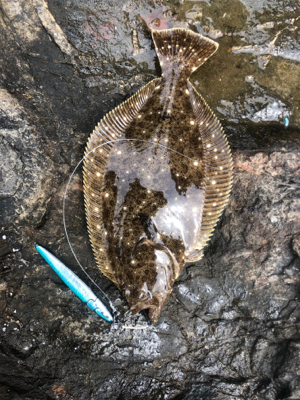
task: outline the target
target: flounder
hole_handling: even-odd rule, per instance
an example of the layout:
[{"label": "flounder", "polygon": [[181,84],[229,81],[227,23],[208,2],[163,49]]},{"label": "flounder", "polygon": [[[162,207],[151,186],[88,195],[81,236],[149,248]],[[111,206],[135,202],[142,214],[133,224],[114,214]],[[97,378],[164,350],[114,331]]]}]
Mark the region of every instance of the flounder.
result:
[{"label": "flounder", "polygon": [[162,76],[151,81],[134,95],[104,117],[98,124],[88,140],[84,162],[84,196],[89,236],[97,263],[104,275],[114,282],[124,295],[133,313],[146,309],[152,322],[156,322],[171,291],[186,262],[199,260],[202,256],[202,250],[208,241],[229,197],[232,183],[232,158],[228,143],[220,124],[206,103],[189,81],[189,76],[217,50],[218,43],[186,29],[159,30],[153,30],[152,35],[162,71]]}]

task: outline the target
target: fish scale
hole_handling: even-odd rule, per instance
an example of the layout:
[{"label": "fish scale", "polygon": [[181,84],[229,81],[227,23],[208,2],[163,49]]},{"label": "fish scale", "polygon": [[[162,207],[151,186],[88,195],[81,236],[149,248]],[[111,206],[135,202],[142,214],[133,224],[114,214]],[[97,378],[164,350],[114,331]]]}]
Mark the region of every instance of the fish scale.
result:
[{"label": "fish scale", "polygon": [[84,162],[84,186],[85,206],[89,235],[97,263],[102,272],[117,285],[124,295],[133,313],[148,309],[151,322],[156,322],[172,290],[172,286],[182,270],[186,261],[199,260],[230,195],[232,177],[232,159],[228,143],[220,124],[206,103],[189,81],[189,76],[217,50],[219,44],[189,30],[181,29],[151,31],[162,70],[162,77],[153,80],[125,102],[105,116],[96,127],[88,141]]}]

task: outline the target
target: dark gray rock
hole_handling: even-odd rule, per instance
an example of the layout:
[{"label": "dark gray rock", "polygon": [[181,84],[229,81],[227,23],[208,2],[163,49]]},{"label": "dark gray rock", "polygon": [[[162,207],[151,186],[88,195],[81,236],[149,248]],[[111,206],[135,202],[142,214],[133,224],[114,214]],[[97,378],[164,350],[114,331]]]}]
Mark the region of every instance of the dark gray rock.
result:
[{"label": "dark gray rock", "polygon": [[[299,315],[300,223],[299,80],[299,5],[294,1],[248,1],[163,2],[84,1],[0,0],[1,87],[0,92],[0,221],[0,383],[0,399],[132,400],[137,399],[296,400],[300,398]],[[116,288],[97,269],[89,246],[85,222],[80,171],[72,180],[66,201],[66,219],[71,241],[78,258],[92,277],[108,295],[117,311],[119,324],[108,325],[76,298],[35,251],[34,241],[45,246],[89,283],[74,261],[65,237],[62,220],[62,200],[70,174],[83,155],[86,140],[100,118],[160,73],[147,24],[164,28],[176,26],[188,27],[219,41],[220,47],[217,53],[194,74],[193,81],[222,122],[234,151],[234,185],[230,201],[202,260],[187,266],[178,280],[157,324],[145,330],[129,330],[121,326],[145,324],[144,317],[131,315],[125,302]],[[289,118],[289,127],[284,129],[284,117]]]}]

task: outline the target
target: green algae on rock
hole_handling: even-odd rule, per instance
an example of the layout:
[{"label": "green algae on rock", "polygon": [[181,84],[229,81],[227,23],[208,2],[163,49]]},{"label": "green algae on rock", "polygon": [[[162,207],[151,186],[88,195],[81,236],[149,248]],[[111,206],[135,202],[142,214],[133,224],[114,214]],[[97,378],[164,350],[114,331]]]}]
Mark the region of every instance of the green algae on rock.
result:
[{"label": "green algae on rock", "polygon": [[177,278],[187,261],[196,261],[202,257],[202,249],[208,241],[229,197],[232,178],[232,161],[229,146],[220,124],[203,99],[189,81],[189,76],[217,50],[218,44],[185,28],[158,31],[154,30],[152,34],[162,71],[162,77],[153,80],[128,100],[106,115],[95,129],[88,141],[84,163],[84,191],[87,223],[91,242],[97,263],[102,272],[117,285],[124,295],[133,313],[148,309],[151,322],[156,322]]}]

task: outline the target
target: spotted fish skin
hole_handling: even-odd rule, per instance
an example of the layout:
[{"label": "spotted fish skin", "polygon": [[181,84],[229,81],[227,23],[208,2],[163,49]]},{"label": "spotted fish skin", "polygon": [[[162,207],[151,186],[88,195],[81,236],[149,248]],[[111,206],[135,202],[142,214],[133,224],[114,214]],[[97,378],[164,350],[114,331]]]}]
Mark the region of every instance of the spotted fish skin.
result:
[{"label": "spotted fish skin", "polygon": [[208,241],[229,197],[232,179],[232,159],[227,140],[218,121],[203,99],[189,81],[189,76],[217,50],[217,43],[191,31],[182,28],[151,32],[162,70],[162,77],[153,80],[128,100],[105,116],[95,129],[88,141],[84,163],[84,189],[86,214],[90,238],[97,263],[102,272],[117,285],[126,298],[133,313],[148,308],[151,321],[156,322],[171,291],[175,280],[182,270],[186,261],[196,261],[202,257],[202,250]]}]

